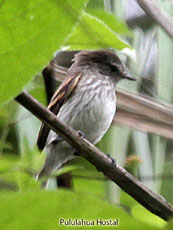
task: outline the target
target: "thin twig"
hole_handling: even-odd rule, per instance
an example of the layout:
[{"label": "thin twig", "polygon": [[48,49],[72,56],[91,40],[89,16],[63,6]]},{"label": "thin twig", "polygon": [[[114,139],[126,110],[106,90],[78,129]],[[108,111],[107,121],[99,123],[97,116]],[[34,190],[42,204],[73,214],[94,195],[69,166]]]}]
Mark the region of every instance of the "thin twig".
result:
[{"label": "thin twig", "polygon": [[27,93],[23,91],[23,93],[16,97],[15,100],[25,107],[27,109],[45,123],[53,130],[59,135],[61,136],[80,153],[80,155],[87,159],[91,163],[96,166],[96,168],[103,172],[105,176],[106,176],[121,187],[122,189],[130,195],[142,205],[153,213],[159,216],[165,220],[170,219],[173,215],[173,207],[168,203],[166,201],[163,197],[153,192],[145,186],[139,181],[124,169],[119,166],[114,166],[111,159],[107,155],[102,152],[69,126],[63,122],[58,119],[52,112],[47,109],[35,99]]},{"label": "thin twig", "polygon": [[166,31],[171,38],[173,38],[173,23],[172,19],[166,12],[156,5],[156,4],[154,0],[137,0],[138,3],[140,7],[144,10],[146,14],[150,17]]}]

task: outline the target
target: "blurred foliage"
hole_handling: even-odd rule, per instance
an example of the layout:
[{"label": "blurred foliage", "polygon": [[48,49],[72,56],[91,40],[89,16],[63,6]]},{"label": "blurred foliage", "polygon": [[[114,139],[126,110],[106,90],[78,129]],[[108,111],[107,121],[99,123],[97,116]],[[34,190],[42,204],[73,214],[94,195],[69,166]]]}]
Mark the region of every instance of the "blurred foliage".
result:
[{"label": "blurred foliage", "polygon": [[140,158],[138,156],[134,155],[129,155],[126,159],[125,163],[125,167],[127,171],[128,171],[133,175],[138,178],[138,172],[140,164],[142,163]]},{"label": "blurred foliage", "polygon": [[[141,31],[134,30],[134,34],[123,22],[124,18],[119,19],[113,14],[104,12],[104,7],[109,8],[110,1],[90,0],[86,9],[87,0],[68,0],[32,1],[13,0],[0,2],[0,38],[1,42],[0,53],[0,67],[1,71],[0,82],[0,130],[0,229],[66,229],[64,226],[59,227],[59,218],[83,219],[88,220],[105,219],[119,219],[119,229],[148,229],[172,229],[173,221],[166,226],[165,222],[139,206],[137,202],[110,182],[89,163],[85,159],[77,158],[56,173],[58,175],[72,171],[74,187],[72,191],[59,190],[55,191],[41,191],[41,182],[35,181],[35,176],[42,166],[46,155],[38,152],[35,144],[40,122],[26,110],[10,99],[16,96],[25,87],[36,99],[45,104],[45,95],[42,77],[40,73],[53,57],[55,52],[65,46],[69,46],[70,49],[94,49],[110,47],[120,50],[134,47],[137,51],[137,65],[136,72],[142,74],[143,59],[147,60],[148,55],[145,51],[146,47],[141,51],[140,43],[141,37]],[[125,163],[127,155],[137,154],[143,163],[144,157],[135,152],[134,136],[128,127],[118,127],[112,126],[98,146],[106,153],[112,153],[117,162],[122,165]],[[173,202],[169,181],[164,181],[161,192],[169,201]],[[125,82],[121,84],[122,87],[131,88],[135,91],[141,88],[142,81],[140,80],[135,84]],[[146,146],[152,146],[152,138],[145,136],[145,146],[140,135],[139,144],[144,148],[142,152],[146,152]],[[119,6],[111,9],[113,13],[119,10],[118,15],[123,15],[120,11],[122,7],[119,1]],[[112,229],[112,226],[92,226],[93,229]],[[171,174],[171,166],[164,164],[165,174]],[[154,163],[145,158],[145,163],[152,166]],[[127,59],[130,67],[135,67],[134,63]],[[80,225],[80,229],[91,229],[90,227]],[[148,154],[154,153],[152,147]],[[136,170],[135,174],[141,176]],[[169,52],[169,46],[165,51]],[[159,80],[162,84],[164,79]],[[141,55],[145,53],[145,58]],[[71,229],[77,227],[67,227]]]},{"label": "blurred foliage", "polygon": [[[76,1],[72,0],[60,1],[44,1],[40,0],[38,1],[30,0],[26,5],[26,1],[16,0],[11,1],[2,1],[0,8],[0,19],[1,23],[0,40],[1,40],[0,55],[1,82],[0,99],[0,103],[4,102],[18,94],[27,83],[32,79],[34,75],[41,71],[46,64],[48,64],[49,60],[53,58],[53,53],[64,44],[64,42],[78,21],[87,0],[80,0]],[[58,30],[59,32],[57,37]]]},{"label": "blurred foliage", "polygon": [[172,190],[173,186],[173,182],[172,167],[172,159],[170,160],[166,161],[164,167],[164,171],[163,175],[159,178],[157,179],[162,181],[161,193],[165,198],[165,199],[170,201],[173,202],[173,194]]},{"label": "blurred foliage", "polygon": [[113,14],[107,13],[106,12],[102,10],[97,10],[99,9],[95,10],[91,9],[92,10],[88,10],[87,12],[103,21],[104,22],[114,31],[119,34],[131,36],[133,35],[132,31],[128,28],[128,26],[115,17]]},{"label": "blurred foliage", "polygon": [[115,32],[102,21],[99,19],[87,13],[86,13],[82,15],[82,17],[80,23],[75,30],[74,30],[66,44],[68,47],[69,45],[72,50],[89,49],[94,49],[107,48],[111,47],[117,49],[130,48],[130,46],[126,43],[119,39]]},{"label": "blurred foliage", "polygon": [[132,210],[132,215],[137,219],[143,221],[145,223],[147,223],[151,225],[155,228],[156,227],[162,227],[166,226],[166,221],[165,221],[157,216],[151,213],[143,207],[140,205],[135,205]]},{"label": "blurred foliage", "polygon": [[[108,220],[112,219],[113,220],[119,219],[120,224],[118,228],[124,230],[132,228],[134,229],[149,230],[154,228],[147,224],[143,224],[139,221],[130,216],[126,213],[121,208],[115,207],[96,197],[85,193],[77,193],[61,190],[58,191],[54,191],[48,192],[49,191],[35,192],[30,192],[19,194],[2,193],[0,196],[1,205],[0,220],[0,226],[5,230],[12,229],[16,230],[25,229],[34,229],[32,230],[41,229],[67,229],[67,226],[60,226],[59,222],[62,217],[66,220],[73,219],[95,220],[95,224],[97,219]],[[108,226],[102,226],[80,226],[80,229],[108,229]],[[76,229],[76,226],[68,227],[70,229]],[[116,226],[109,226],[110,229],[112,229]],[[155,227],[156,230],[160,228]]]}]

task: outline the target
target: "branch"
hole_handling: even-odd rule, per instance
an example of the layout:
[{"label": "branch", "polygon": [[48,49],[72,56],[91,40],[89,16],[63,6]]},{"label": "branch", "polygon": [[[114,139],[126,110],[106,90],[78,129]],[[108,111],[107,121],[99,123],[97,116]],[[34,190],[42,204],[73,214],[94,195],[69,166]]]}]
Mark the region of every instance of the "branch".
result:
[{"label": "branch", "polygon": [[31,96],[25,92],[22,93],[14,99],[45,123],[53,130],[59,135],[63,137],[66,141],[79,151],[80,155],[87,159],[91,163],[96,166],[96,168],[103,172],[105,176],[106,176],[121,187],[122,189],[130,195],[142,205],[149,210],[155,214],[166,220],[170,219],[173,215],[173,207],[168,203],[167,203],[163,197],[153,192],[142,184],[142,183],[135,178],[123,168],[119,166],[114,166],[111,159],[97,148],[80,135],[68,125],[58,119],[52,112],[47,109],[35,99]]},{"label": "branch", "polygon": [[140,6],[145,12],[149,17],[150,17],[166,31],[171,38],[173,38],[173,23],[172,19],[166,12],[156,5],[155,1],[153,0],[137,0],[137,1]]},{"label": "branch", "polygon": [[120,90],[116,90],[117,100],[117,112],[114,121],[129,127],[140,130],[144,132],[154,133],[155,134],[168,138],[173,139],[173,107],[153,100],[152,98],[140,95],[140,94],[129,92],[121,89],[121,92]]}]

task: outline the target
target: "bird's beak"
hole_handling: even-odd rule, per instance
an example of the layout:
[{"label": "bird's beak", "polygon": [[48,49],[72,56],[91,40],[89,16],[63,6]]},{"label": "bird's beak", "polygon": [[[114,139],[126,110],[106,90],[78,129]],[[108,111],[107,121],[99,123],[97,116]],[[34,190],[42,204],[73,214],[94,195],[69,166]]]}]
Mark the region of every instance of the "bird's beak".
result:
[{"label": "bird's beak", "polygon": [[136,81],[136,78],[132,77],[129,73],[125,72],[121,75],[123,76],[121,77],[129,80]]}]

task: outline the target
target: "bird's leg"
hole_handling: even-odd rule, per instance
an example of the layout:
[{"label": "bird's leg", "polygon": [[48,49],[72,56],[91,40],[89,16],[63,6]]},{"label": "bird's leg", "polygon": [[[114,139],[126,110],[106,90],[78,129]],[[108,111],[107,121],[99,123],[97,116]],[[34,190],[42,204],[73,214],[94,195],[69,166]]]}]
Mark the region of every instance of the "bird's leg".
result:
[{"label": "bird's leg", "polygon": [[73,152],[75,153],[72,155],[76,156],[80,156],[81,155],[77,152]]},{"label": "bird's leg", "polygon": [[[77,131],[80,137],[84,137],[85,139],[85,134],[81,131],[79,130]],[[81,155],[77,152],[73,152],[75,153],[72,155],[76,156],[80,156]],[[75,150],[75,149],[74,148],[74,150]]]},{"label": "bird's leg", "polygon": [[52,142],[53,145],[59,144],[57,143],[64,141],[64,139],[62,137],[58,136],[57,135],[56,140],[55,138]]}]

